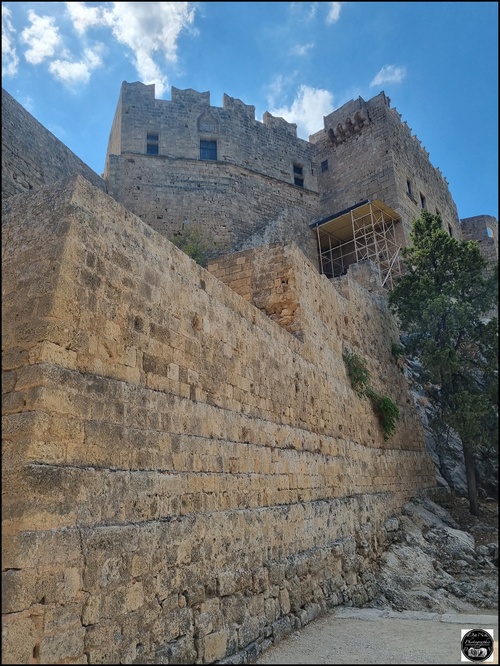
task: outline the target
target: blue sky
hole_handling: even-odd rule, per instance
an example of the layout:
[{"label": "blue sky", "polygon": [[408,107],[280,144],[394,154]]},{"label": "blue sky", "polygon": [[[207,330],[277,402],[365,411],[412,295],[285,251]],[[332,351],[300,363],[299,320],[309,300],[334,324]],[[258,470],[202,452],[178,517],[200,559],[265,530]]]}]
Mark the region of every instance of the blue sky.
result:
[{"label": "blue sky", "polygon": [[359,95],[367,100],[383,90],[430,154],[430,160],[447,179],[461,218],[484,214],[498,216],[498,2],[204,2],[6,2],[2,4],[2,86],[97,173],[103,172],[107,142],[122,80],[156,84],[156,97],[170,100],[170,86],[211,92],[211,105],[221,106],[224,93],[255,106],[258,121],[266,110],[297,124],[299,137],[306,138],[323,127],[323,116]]}]

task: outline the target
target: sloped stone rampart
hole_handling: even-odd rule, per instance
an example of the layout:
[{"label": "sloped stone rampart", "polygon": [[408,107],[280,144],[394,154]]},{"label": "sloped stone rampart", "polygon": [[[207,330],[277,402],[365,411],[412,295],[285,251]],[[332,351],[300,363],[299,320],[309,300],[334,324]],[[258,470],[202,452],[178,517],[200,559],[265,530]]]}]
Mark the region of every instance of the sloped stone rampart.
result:
[{"label": "sloped stone rampart", "polygon": [[97,187],[106,190],[105,181],[50,132],[16,101],[6,90],[2,89],[2,198],[30,191],[76,174],[81,175]]},{"label": "sloped stone rampart", "polygon": [[[382,303],[349,278],[336,287],[314,269],[295,245],[248,251],[235,259],[253,262],[255,306],[199,265],[81,176],[3,202],[4,447],[3,484],[3,650],[5,663],[240,663],[254,659],[266,646],[316,617],[322,610],[343,603],[360,604],[376,594],[374,574],[386,541],[385,523],[417,489],[435,486],[434,473],[403,377],[389,359],[393,326]],[[390,394],[404,413],[395,436],[386,442],[367,401],[359,400],[350,387],[340,353],[345,343],[367,356],[375,387]],[[284,288],[297,329],[271,317]],[[266,292],[263,275],[275,278]]]}]

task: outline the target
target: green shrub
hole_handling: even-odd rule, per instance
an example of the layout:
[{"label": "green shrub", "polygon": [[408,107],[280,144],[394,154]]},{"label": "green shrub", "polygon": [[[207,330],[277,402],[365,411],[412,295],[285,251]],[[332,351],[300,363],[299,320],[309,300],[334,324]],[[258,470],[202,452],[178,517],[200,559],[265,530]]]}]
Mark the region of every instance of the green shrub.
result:
[{"label": "green shrub", "polygon": [[400,413],[398,408],[391,398],[385,396],[381,396],[369,388],[367,395],[370,400],[384,432],[384,439],[387,440],[394,432],[396,428],[396,423],[400,417]]},{"label": "green shrub", "polygon": [[184,252],[201,266],[206,267],[208,263],[208,247],[206,243],[203,239],[199,230],[197,229],[188,229],[183,229],[182,234],[173,237],[171,240],[173,244]]},{"label": "green shrub", "polygon": [[360,356],[346,348],[343,352],[343,359],[346,365],[347,371],[353,390],[361,397],[365,396],[369,383],[369,373],[366,360]]},{"label": "green shrub", "polygon": [[404,356],[405,352],[404,348],[401,344],[395,343],[393,343],[391,347],[391,353],[394,358],[395,358],[397,362],[400,358]]},{"label": "green shrub", "polygon": [[398,408],[391,398],[380,395],[373,390],[370,385],[370,377],[367,365],[367,360],[346,348],[343,352],[343,358],[351,384],[353,389],[359,397],[365,397],[369,399],[381,426],[386,440],[393,434],[396,428],[396,423],[400,417],[400,413]]}]

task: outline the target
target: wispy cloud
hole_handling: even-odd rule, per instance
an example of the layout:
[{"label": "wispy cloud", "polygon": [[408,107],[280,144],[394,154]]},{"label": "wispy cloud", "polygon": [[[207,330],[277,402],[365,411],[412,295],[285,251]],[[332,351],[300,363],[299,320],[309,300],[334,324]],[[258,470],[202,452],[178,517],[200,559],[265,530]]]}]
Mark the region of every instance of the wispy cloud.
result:
[{"label": "wispy cloud", "polygon": [[299,56],[304,56],[314,47],[314,43],[312,41],[311,43],[305,44],[298,44],[294,46],[290,49],[290,55]]},{"label": "wispy cloud", "polygon": [[49,70],[55,77],[69,87],[73,87],[88,83],[93,70],[102,65],[102,60],[98,50],[85,49],[83,59],[76,62],[68,60],[55,60],[50,63]]},{"label": "wispy cloud", "polygon": [[299,14],[304,17],[308,20],[312,20],[316,17],[319,3],[317,2],[291,2],[289,6],[291,12],[295,14]]},{"label": "wispy cloud", "polygon": [[331,24],[336,23],[339,19],[341,10],[342,2],[328,2],[328,11],[326,19],[327,24]]},{"label": "wispy cloud", "polygon": [[90,7],[81,2],[68,2],[66,5],[75,30],[81,35],[92,26],[106,26],[110,28],[114,37],[117,41],[131,50],[135,68],[142,82],[149,84],[155,82],[157,95],[161,96],[168,88],[168,78],[156,60],[157,55],[172,63],[177,62],[177,45],[179,36],[183,30],[190,28],[194,22],[195,10],[192,2],[113,2],[109,8]]},{"label": "wispy cloud", "polygon": [[[24,54],[27,62],[33,65],[48,63],[49,72],[69,88],[88,83],[94,69],[103,65],[103,53],[102,44],[91,41],[90,30],[94,28],[104,29],[111,32],[113,39],[128,50],[140,80],[147,84],[155,83],[157,95],[161,96],[169,87],[165,63],[176,63],[179,37],[184,30],[193,30],[197,2],[119,2],[101,3],[65,2],[65,7],[74,31],[71,43],[68,35],[61,35],[57,16],[40,15],[31,8],[28,13],[29,24],[21,33],[19,42],[26,46]],[[2,6],[2,58],[3,74],[12,76],[17,73],[19,60],[15,48],[14,32],[9,9]],[[75,49],[83,48],[83,53],[74,53]],[[45,3],[47,7],[60,3]],[[75,33],[79,42],[74,43]]]},{"label": "wispy cloud", "polygon": [[45,60],[52,57],[62,42],[58,28],[55,24],[55,18],[48,16],[40,16],[33,10],[29,10],[28,15],[31,26],[24,29],[21,34],[21,41],[29,47],[24,54],[27,61],[32,64],[40,64]]},{"label": "wispy cloud", "polygon": [[14,42],[14,37],[15,31],[11,22],[12,12],[2,4],[2,76],[15,76],[18,70],[19,58],[17,54]]},{"label": "wispy cloud", "polygon": [[393,65],[384,65],[379,71],[374,78],[370,84],[370,88],[371,87],[382,85],[388,83],[399,83],[405,78],[406,74],[406,70],[404,67],[400,67]]},{"label": "wispy cloud", "polygon": [[314,88],[305,85],[301,85],[298,90],[295,98],[290,107],[283,106],[283,107],[270,110],[271,115],[285,118],[289,122],[297,124],[297,132],[300,137],[304,138],[308,138],[310,134],[319,131],[323,126],[323,117],[333,111],[333,94],[327,90]]},{"label": "wispy cloud", "polygon": [[104,24],[104,7],[90,7],[83,2],[66,2],[65,5],[74,27],[77,33],[82,34],[90,27]]}]

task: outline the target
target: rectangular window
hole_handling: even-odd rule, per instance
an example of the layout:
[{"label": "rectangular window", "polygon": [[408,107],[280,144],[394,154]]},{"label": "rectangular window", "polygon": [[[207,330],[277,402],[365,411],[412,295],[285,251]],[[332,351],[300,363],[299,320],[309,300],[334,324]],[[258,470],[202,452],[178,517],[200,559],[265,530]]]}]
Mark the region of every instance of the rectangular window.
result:
[{"label": "rectangular window", "polygon": [[303,167],[297,164],[294,164],[293,169],[294,174],[296,174],[302,176],[303,174]]},{"label": "rectangular window", "polygon": [[321,171],[323,172],[327,171],[329,167],[328,162],[328,160],[323,160],[325,161],[321,162]]},{"label": "rectangular window", "polygon": [[217,160],[217,141],[200,140],[200,160]]},{"label": "rectangular window", "polygon": [[146,153],[149,155],[159,155],[159,133],[149,133],[148,131],[146,138],[147,143],[146,146]]},{"label": "rectangular window", "polygon": [[422,209],[426,209],[427,207],[426,201],[426,197],[421,193],[420,192],[420,197],[421,207]]},{"label": "rectangular window", "polygon": [[407,194],[411,197],[413,197],[412,184],[410,180],[408,178],[406,182],[407,184]]},{"label": "rectangular window", "polygon": [[294,178],[294,183],[296,186],[303,187],[304,180],[303,178],[295,177]]},{"label": "rectangular window", "polygon": [[453,230],[451,225],[449,223],[448,225],[448,229],[450,237],[453,237]]}]

